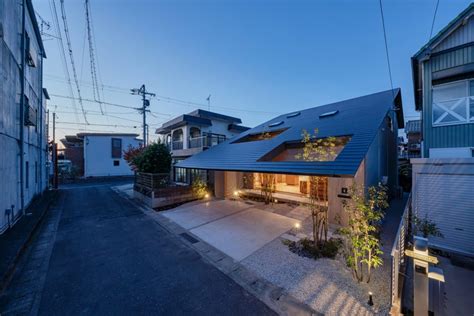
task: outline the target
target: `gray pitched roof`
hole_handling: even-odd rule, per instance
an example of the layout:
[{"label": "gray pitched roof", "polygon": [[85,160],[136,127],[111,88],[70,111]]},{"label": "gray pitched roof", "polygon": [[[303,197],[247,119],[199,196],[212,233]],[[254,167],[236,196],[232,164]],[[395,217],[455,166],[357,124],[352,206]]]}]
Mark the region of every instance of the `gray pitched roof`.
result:
[{"label": "gray pitched roof", "polygon": [[407,134],[412,133],[417,133],[421,132],[421,120],[411,120],[406,122],[405,131]]},{"label": "gray pitched roof", "polygon": [[[177,164],[178,167],[217,170],[263,172],[344,176],[353,176],[364,158],[380,127],[388,112],[394,108],[398,109],[397,114],[402,113],[401,93],[399,89],[395,89],[321,106],[299,111],[299,115],[289,117],[292,113],[281,115],[241,134],[234,138],[195,155]],[[335,160],[326,162],[306,162],[302,161],[282,162],[263,162],[258,160],[262,157],[284,143],[300,141],[302,130],[313,131],[316,127],[319,131],[318,137],[339,136],[352,135],[351,139]],[[286,130],[274,138],[259,141],[247,142],[235,142],[251,134],[259,134],[287,128]],[[320,115],[333,111],[338,111],[336,115],[320,118]],[[279,121],[284,122],[275,127],[268,126]],[[403,127],[403,119],[397,118]]]}]

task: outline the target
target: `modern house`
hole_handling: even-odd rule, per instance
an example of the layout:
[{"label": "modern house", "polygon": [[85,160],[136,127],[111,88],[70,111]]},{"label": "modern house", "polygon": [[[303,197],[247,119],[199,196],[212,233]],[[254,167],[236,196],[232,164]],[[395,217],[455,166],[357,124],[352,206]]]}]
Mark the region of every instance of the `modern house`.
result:
[{"label": "modern house", "polygon": [[416,214],[421,217],[426,216],[437,223],[445,238],[430,238],[431,246],[462,253],[474,255],[474,101],[474,3],[468,7],[426,44],[412,58],[412,67],[416,109],[421,112],[422,159],[411,159],[413,166],[413,207]]},{"label": "modern house", "polygon": [[[240,125],[243,121],[239,118],[199,109],[190,113],[179,116],[167,122],[163,123],[161,127],[156,130],[156,133],[160,135],[163,142],[167,144],[170,149],[173,160],[173,165],[193,155],[225,141],[249,129],[250,128]],[[173,180],[177,182],[191,182],[193,177],[197,176],[197,174],[203,175],[198,172],[181,168],[173,168]]]},{"label": "modern house", "polygon": [[[348,189],[354,183],[367,187],[384,182],[394,194],[398,186],[397,171],[397,150],[398,128],[404,127],[401,93],[399,89],[395,89],[282,115],[249,130],[234,138],[191,157],[178,163],[177,167],[214,170],[214,193],[217,198],[231,197],[236,192],[249,195],[258,194],[265,174],[273,174],[274,197],[279,200],[302,202],[308,201],[310,190],[318,190],[318,194],[329,209],[330,222],[335,224],[348,222],[342,207],[342,201],[348,198]],[[318,138],[336,137],[334,150],[337,154],[321,161],[302,161],[296,156],[303,151],[302,132],[305,130],[311,133],[318,128]],[[309,184],[311,175],[320,176],[327,185],[315,188]]]},{"label": "modern house", "polygon": [[123,157],[123,152],[130,147],[136,148],[142,146],[142,141],[137,138],[139,134],[115,133],[81,133],[71,136],[67,136],[61,141],[65,147],[64,155],[66,159],[71,161],[75,170],[79,176],[88,177],[119,176],[127,176],[135,174]]},{"label": "modern house", "polygon": [[407,138],[407,158],[417,158],[421,157],[421,120],[408,120],[405,125],[405,131]]},{"label": "modern house", "polygon": [[1,150],[0,173],[0,234],[14,224],[21,216],[34,197],[44,192],[48,185],[48,173],[46,167],[48,149],[46,119],[46,100],[49,96],[43,86],[43,60],[46,56],[31,0],[1,0],[0,5],[0,75],[1,79],[0,100],[0,146]]}]

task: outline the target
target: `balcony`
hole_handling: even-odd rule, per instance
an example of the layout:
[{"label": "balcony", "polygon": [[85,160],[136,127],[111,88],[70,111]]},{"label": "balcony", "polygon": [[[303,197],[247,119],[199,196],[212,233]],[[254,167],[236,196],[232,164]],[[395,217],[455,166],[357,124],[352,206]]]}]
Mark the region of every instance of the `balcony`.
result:
[{"label": "balcony", "polygon": [[183,141],[174,141],[172,142],[172,146],[171,150],[182,150],[183,148]]},{"label": "balcony", "polygon": [[225,136],[221,135],[205,135],[203,136],[191,138],[189,140],[189,148],[203,148],[203,149],[211,147],[221,143],[225,141],[226,140]]}]

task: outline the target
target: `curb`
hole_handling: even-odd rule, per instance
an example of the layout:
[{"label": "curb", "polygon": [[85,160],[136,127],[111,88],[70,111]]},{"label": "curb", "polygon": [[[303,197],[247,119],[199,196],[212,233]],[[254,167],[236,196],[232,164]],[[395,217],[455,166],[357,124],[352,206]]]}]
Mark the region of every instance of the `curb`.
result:
[{"label": "curb", "polygon": [[296,299],[285,290],[260,277],[250,270],[224,253],[203,241],[201,239],[144,204],[125,195],[118,190],[113,190],[122,197],[128,200],[149,216],[159,225],[186,245],[200,254],[203,259],[214,266],[251,294],[261,301],[274,311],[280,315],[324,315],[317,312],[309,306]]},{"label": "curb", "polygon": [[58,191],[51,191],[50,196],[43,198],[48,199],[45,206],[42,210],[41,214],[33,225],[32,229],[29,231],[28,236],[23,243],[15,255],[12,261],[7,268],[5,272],[1,277],[0,282],[0,296],[4,294],[4,293],[11,281],[18,265],[21,259],[26,251],[33,240],[36,233],[44,220],[45,217],[52,204],[56,199],[58,195]]}]

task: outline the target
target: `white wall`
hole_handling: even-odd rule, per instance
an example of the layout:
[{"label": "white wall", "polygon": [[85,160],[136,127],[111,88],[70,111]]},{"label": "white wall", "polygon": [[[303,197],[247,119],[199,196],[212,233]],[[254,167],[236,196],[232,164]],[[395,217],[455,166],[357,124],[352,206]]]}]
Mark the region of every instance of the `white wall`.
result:
[{"label": "white wall", "polygon": [[[141,142],[134,137],[120,135],[112,136],[108,136],[89,135],[84,137],[84,176],[87,177],[112,176],[119,176],[132,175],[134,174],[127,163],[123,158],[123,151],[128,149],[129,146],[138,147]],[[122,139],[122,158],[112,158],[112,138],[118,138]],[[119,160],[119,166],[114,166],[114,161]]]},{"label": "white wall", "polygon": [[473,158],[474,148],[468,147],[453,147],[451,148],[430,148],[429,150],[429,154],[430,158]]}]

